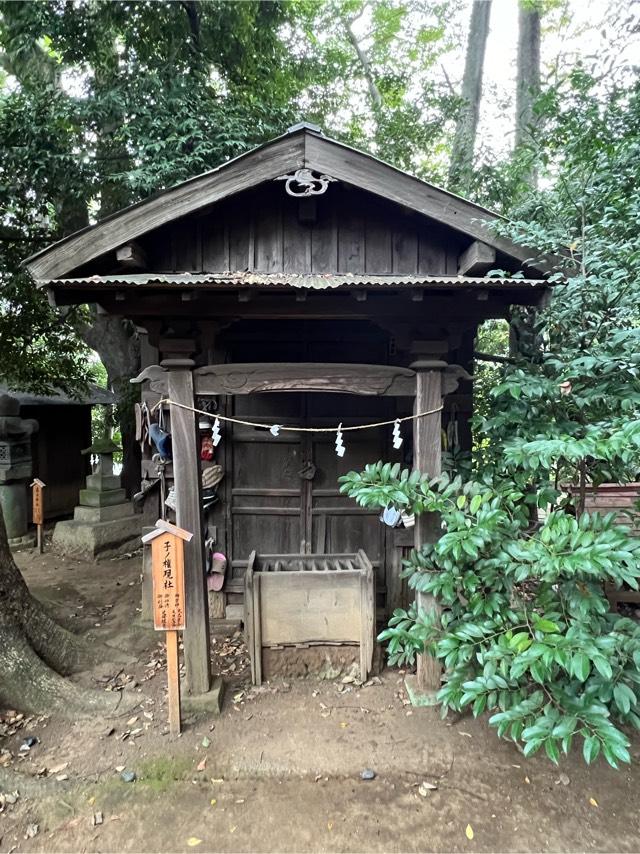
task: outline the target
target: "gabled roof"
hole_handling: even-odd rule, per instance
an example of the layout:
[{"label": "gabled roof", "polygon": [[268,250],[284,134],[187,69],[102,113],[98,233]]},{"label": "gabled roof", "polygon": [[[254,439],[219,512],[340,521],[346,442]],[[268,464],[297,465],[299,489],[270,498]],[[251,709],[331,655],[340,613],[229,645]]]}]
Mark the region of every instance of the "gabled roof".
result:
[{"label": "gabled roof", "polygon": [[[532,251],[492,232],[485,223],[500,218],[496,213],[410,175],[371,155],[324,136],[317,127],[303,123],[290,129],[286,134],[231,160],[212,170],[120,211],[47,247],[28,258],[24,263],[35,280],[49,281],[63,276],[98,257],[167,223],[257,185],[302,168],[308,168],[360,188],[431,218],[475,240],[480,240],[523,264],[531,259]],[[542,271],[542,266],[530,264],[531,269]]]}]

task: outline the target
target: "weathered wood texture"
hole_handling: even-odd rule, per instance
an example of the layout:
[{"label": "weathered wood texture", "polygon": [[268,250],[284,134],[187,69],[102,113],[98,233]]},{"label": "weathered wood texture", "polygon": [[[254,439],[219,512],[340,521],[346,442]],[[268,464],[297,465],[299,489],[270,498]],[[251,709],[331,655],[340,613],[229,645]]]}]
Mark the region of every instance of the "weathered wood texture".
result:
[{"label": "weathered wood texture", "polygon": [[[375,263],[379,267],[388,261],[395,241],[389,232],[381,240],[374,222],[362,218],[354,205],[352,221],[347,210],[341,211],[340,230],[335,233],[333,211],[323,225],[323,207],[327,198],[339,200],[339,191],[348,188],[365,188],[369,193],[368,207],[374,205],[376,197],[396,204],[448,227],[468,244],[470,238],[483,240],[509,256],[516,265],[530,257],[530,251],[490,232],[486,223],[496,217],[491,212],[404,173],[368,155],[308,131],[300,131],[279,138],[210,172],[185,182],[150,199],[119,212],[96,226],[76,233],[28,259],[28,268],[36,280],[61,277],[88,264],[105,267],[112,265],[116,248],[137,238],[142,244],[144,236],[170,222],[175,223],[231,196],[236,196],[241,217],[254,212],[243,192],[264,183],[273,186],[274,178],[303,166],[331,175],[343,184],[331,184],[328,193],[318,198],[318,238],[309,245],[306,231],[301,231],[296,246],[295,264],[316,263],[325,273],[340,265],[354,272],[367,269],[367,244],[378,257]],[[284,262],[278,232],[284,231],[286,221],[295,229],[290,208],[276,221],[261,215],[258,207],[249,230],[230,231],[227,239],[221,219],[217,223],[214,241],[205,240],[206,252],[189,253],[187,241],[193,225],[185,224],[185,243],[175,245],[172,251],[176,265],[185,257],[197,269],[203,258],[213,252],[214,262],[237,270],[241,259],[245,257],[262,267],[277,269]],[[298,223],[309,220],[309,203],[305,200],[303,213],[296,217]],[[261,231],[263,223],[268,235],[253,239],[252,228]],[[216,246],[222,246],[222,262],[215,257]],[[402,251],[411,254],[410,240]],[[284,197],[281,182],[275,183]]]},{"label": "weathered wood texture", "polygon": [[[428,473],[432,478],[441,474],[441,412],[414,420],[414,467],[423,473]],[[421,368],[414,364],[416,371],[416,390],[415,411],[421,412],[436,408],[442,404],[443,376],[442,368],[447,367],[443,362],[440,369],[437,362],[433,362],[431,368],[425,367],[430,363],[424,362]],[[428,655],[420,654],[417,658],[417,686],[419,690],[426,691],[438,690],[441,682],[441,667],[437,660]],[[434,541],[439,535],[438,525],[439,521],[437,515],[428,513],[417,516],[414,530],[415,548],[419,550],[424,543]],[[428,613],[439,613],[439,606],[433,596],[418,592],[416,596],[416,605]]]},{"label": "weathered wood texture", "polygon": [[[188,691],[194,695],[208,692],[210,685],[209,633],[209,619],[207,593],[206,588],[199,451],[196,419],[193,413],[178,407],[172,407],[171,418],[174,481],[177,505],[176,524],[193,534],[192,541],[184,544],[186,612],[186,628],[183,635],[184,641],[186,678]],[[170,398],[176,402],[193,407],[194,401],[192,372],[188,369],[171,367],[168,376],[168,391]]]},{"label": "weathered wood texture", "polygon": [[351,554],[301,555],[290,554],[259,556],[252,552],[245,576],[245,624],[248,628],[248,643],[252,660],[252,673],[255,684],[261,684],[262,652],[263,647],[284,647],[302,644],[357,644],[360,648],[360,675],[363,682],[371,671],[374,643],[375,608],[373,567],[363,551]]},{"label": "weathered wood texture", "polygon": [[196,395],[243,394],[286,391],[340,392],[358,395],[389,396],[413,396],[415,392],[415,373],[409,369],[397,366],[333,363],[306,363],[267,362],[205,366],[193,371]]},{"label": "weathered wood texture", "polygon": [[172,630],[166,632],[167,679],[168,681],[168,694],[167,701],[170,733],[173,735],[179,734],[181,730],[181,710],[179,662],[178,631]]},{"label": "weathered wood texture", "polygon": [[208,212],[169,224],[143,239],[151,270],[162,272],[223,272],[234,271],[318,273],[457,275],[458,255],[470,241],[433,221],[427,220],[356,188],[333,183],[326,194],[315,199],[317,215],[314,222],[300,221],[299,200],[286,196],[281,183],[277,182],[245,192],[241,196],[219,203]]}]

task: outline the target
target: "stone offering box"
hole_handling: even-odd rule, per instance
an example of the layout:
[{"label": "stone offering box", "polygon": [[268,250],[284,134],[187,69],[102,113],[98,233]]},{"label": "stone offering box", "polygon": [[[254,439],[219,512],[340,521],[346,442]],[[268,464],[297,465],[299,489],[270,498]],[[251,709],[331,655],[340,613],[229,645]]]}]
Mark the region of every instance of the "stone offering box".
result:
[{"label": "stone offering box", "polygon": [[359,667],[359,678],[364,682],[371,671],[374,645],[375,611],[374,571],[363,549],[354,554],[298,555],[259,555],[252,551],[245,576],[245,629],[251,660],[252,682],[257,685],[277,675],[288,676],[323,675],[333,678],[350,668]]}]

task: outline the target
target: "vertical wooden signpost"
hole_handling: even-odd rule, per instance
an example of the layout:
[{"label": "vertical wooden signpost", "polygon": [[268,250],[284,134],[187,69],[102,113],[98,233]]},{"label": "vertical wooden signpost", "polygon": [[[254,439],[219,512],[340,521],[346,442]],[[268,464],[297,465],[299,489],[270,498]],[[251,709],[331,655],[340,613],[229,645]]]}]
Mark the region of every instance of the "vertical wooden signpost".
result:
[{"label": "vertical wooden signpost", "polygon": [[43,496],[43,488],[47,485],[36,477],[31,484],[32,492],[32,521],[37,527],[37,547],[40,554],[43,554],[43,527],[44,519]]},{"label": "vertical wooden signpost", "polygon": [[178,632],[185,629],[186,623],[184,571],[184,543],[192,541],[192,534],[163,520],[158,520],[154,529],[142,538],[143,544],[151,543],[153,599],[154,629],[165,632],[166,640],[169,725],[171,734],[178,734],[181,730],[180,692],[178,641]]}]

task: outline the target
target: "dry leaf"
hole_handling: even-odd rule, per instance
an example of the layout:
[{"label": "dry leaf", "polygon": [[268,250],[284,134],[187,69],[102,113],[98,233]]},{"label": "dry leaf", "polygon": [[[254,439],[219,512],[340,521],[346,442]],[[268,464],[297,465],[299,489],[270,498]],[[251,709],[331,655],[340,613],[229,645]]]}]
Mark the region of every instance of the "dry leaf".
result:
[{"label": "dry leaf", "polygon": [[215,806],[217,803],[217,799],[214,798],[210,800],[210,804],[211,806]]},{"label": "dry leaf", "polygon": [[206,769],[207,757],[205,757],[198,763],[197,767],[197,771],[203,772]]},{"label": "dry leaf", "polygon": [[67,768],[69,764],[68,762],[64,762],[52,767],[48,769],[50,775],[54,775],[59,774]]},{"label": "dry leaf", "polygon": [[589,800],[589,802],[592,806],[597,807],[598,807],[598,803],[595,798],[591,797]]},{"label": "dry leaf", "polygon": [[190,847],[194,847],[202,843],[202,840],[196,837],[189,837],[187,840],[187,845]]},{"label": "dry leaf", "polygon": [[474,832],[472,827],[469,823],[466,827],[465,831],[466,837],[471,841],[474,837]]},{"label": "dry leaf", "polygon": [[333,827],[333,822],[331,821],[330,820],[327,824],[328,830],[331,831]]},{"label": "dry leaf", "polygon": [[138,716],[132,716],[126,723],[127,726],[133,726],[138,720]]},{"label": "dry leaf", "polygon": [[349,726],[348,722],[341,722],[340,725],[341,728],[346,728]]}]

